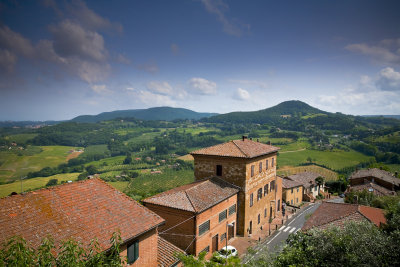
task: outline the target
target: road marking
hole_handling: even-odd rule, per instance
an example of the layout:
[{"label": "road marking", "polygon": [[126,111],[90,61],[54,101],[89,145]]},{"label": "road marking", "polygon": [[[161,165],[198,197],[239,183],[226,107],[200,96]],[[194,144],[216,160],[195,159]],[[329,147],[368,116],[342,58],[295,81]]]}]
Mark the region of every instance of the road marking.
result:
[{"label": "road marking", "polygon": [[288,232],[291,233],[295,230],[297,229],[294,227]]},{"label": "road marking", "polygon": [[284,230],[286,227],[284,224],[279,230],[280,231]]},{"label": "road marking", "polygon": [[267,242],[267,245],[271,243],[281,232],[278,232],[278,234],[272,238],[272,239]]},{"label": "road marking", "polygon": [[291,227],[287,227],[284,231],[283,229],[283,232],[287,232],[290,228]]}]

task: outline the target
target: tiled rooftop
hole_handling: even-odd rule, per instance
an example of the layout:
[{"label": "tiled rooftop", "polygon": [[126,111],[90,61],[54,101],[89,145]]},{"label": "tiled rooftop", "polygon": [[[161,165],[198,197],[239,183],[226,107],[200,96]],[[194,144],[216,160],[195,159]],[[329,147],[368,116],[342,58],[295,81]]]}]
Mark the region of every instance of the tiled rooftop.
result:
[{"label": "tiled rooftop", "polygon": [[350,187],[350,190],[357,191],[361,191],[366,190],[373,193],[374,194],[379,196],[390,195],[394,195],[395,193],[395,191],[388,190],[387,188],[381,186],[371,182],[370,182],[363,184],[359,185],[355,185]]},{"label": "tiled rooftop", "polygon": [[286,178],[282,178],[282,188],[287,189],[296,187],[301,186],[302,186],[302,184],[296,181],[291,180]]},{"label": "tiled rooftop", "polygon": [[[382,223],[386,223],[386,220],[384,216],[384,210],[376,208],[354,204],[339,203],[323,202],[318,208],[306,222],[301,230],[308,230],[315,227],[320,227],[349,217],[349,220],[357,218],[364,218],[368,220],[378,226]],[[356,214],[360,215],[362,216],[352,216]]]},{"label": "tiled rooftop", "polygon": [[300,172],[300,173],[288,176],[287,178],[291,180],[295,181],[302,184],[304,187],[308,188],[312,185],[315,185],[315,179],[320,176],[323,176],[319,174],[312,172]]},{"label": "tiled rooftop", "polygon": [[0,199],[0,232],[1,242],[15,235],[20,235],[35,246],[39,245],[42,239],[48,235],[52,236],[57,247],[66,239],[72,238],[87,246],[92,239],[97,238],[100,246],[104,250],[110,247],[110,238],[114,232],[120,230],[122,240],[125,241],[151,229],[164,222],[162,218],[111,186],[99,179],[90,179],[82,181],[52,187],[18,195],[10,196]]},{"label": "tiled rooftop", "polygon": [[145,199],[143,202],[153,204],[169,207],[192,212],[199,213],[238,193],[239,188],[217,177],[210,178],[181,186]]},{"label": "tiled rooftop", "polygon": [[277,152],[280,148],[273,146],[254,141],[247,139],[241,140],[235,140],[209,147],[201,149],[191,152],[192,155],[207,155],[228,157],[245,158],[252,158],[272,153]]},{"label": "tiled rooftop", "polygon": [[175,256],[179,253],[185,253],[183,250],[177,247],[159,236],[158,237],[158,255],[157,259],[158,265],[160,267],[167,267],[171,266],[177,262],[180,260]]},{"label": "tiled rooftop", "polygon": [[375,168],[371,168],[371,169],[358,170],[351,175],[349,179],[353,179],[367,177],[372,177],[379,178],[383,180],[396,185],[396,186],[400,186],[400,179],[393,176],[393,174],[389,172]]}]

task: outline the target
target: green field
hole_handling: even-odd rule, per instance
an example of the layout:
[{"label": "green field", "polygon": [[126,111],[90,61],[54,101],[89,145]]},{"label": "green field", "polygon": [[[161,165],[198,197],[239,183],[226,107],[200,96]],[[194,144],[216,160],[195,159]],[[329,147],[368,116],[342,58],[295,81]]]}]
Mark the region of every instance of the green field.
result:
[{"label": "green field", "polygon": [[300,151],[284,153],[280,153],[278,157],[277,162],[280,167],[287,166],[298,166],[302,163],[306,163],[309,156],[315,163],[319,164],[324,165],[334,170],[338,170],[347,167],[353,166],[358,164],[361,162],[365,162],[373,158],[352,150],[348,152],[346,151],[335,151],[333,152],[329,151],[307,150]]},{"label": "green field", "polygon": [[32,139],[38,135],[39,134],[33,133],[29,133],[31,134],[18,134],[6,136],[5,139],[11,141],[11,142],[15,142],[19,145],[20,143],[24,143],[28,140]]},{"label": "green field", "polygon": [[129,182],[127,181],[118,181],[116,182],[106,182],[109,184],[113,187],[120,191],[120,192],[124,192],[126,188],[129,184]]},{"label": "green field", "polygon": [[[23,180],[22,182],[23,190],[24,192],[44,187],[50,179],[58,179],[58,184],[62,181],[76,180],[79,174],[80,173],[69,173],[65,174],[58,174],[53,176],[47,177],[38,177],[30,179]],[[12,183],[0,185],[0,197],[4,197],[9,195],[10,193],[15,192],[20,193],[21,191],[21,185],[20,181],[16,181]]]},{"label": "green field", "polygon": [[38,171],[45,167],[55,167],[61,163],[65,162],[68,155],[68,151],[74,149],[74,147],[64,146],[41,146],[42,152],[32,155],[27,156],[27,155],[18,156],[16,152],[2,151],[0,153],[0,160],[1,164],[0,169],[0,181],[2,182],[19,179],[21,176],[25,176],[29,172]]}]

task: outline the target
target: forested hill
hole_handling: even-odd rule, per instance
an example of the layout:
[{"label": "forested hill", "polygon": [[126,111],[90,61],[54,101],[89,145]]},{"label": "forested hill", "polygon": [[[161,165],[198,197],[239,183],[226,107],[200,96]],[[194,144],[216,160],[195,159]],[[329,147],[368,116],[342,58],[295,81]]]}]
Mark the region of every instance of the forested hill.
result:
[{"label": "forested hill", "polygon": [[82,115],[70,120],[76,122],[84,122],[91,123],[103,121],[108,120],[112,120],[118,118],[134,118],[144,120],[159,120],[170,121],[178,119],[192,119],[197,120],[199,119],[216,115],[216,113],[200,113],[187,109],[182,108],[162,107],[153,107],[155,108],[141,109],[125,110],[121,110],[109,112],[104,112],[97,115]]},{"label": "forested hill", "polygon": [[317,114],[326,115],[329,113],[313,107],[301,101],[295,100],[283,102],[275,106],[265,109],[257,111],[247,112],[234,112],[213,116],[204,120],[208,122],[229,122],[244,123],[248,122],[255,123],[272,123],[277,121],[283,119],[290,117],[299,117]]}]

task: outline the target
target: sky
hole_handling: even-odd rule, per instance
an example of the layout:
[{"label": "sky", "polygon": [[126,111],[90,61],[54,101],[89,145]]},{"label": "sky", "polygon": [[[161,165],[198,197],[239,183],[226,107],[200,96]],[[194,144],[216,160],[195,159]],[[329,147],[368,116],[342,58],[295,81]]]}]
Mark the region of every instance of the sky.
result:
[{"label": "sky", "polygon": [[85,114],[96,114],[107,111],[165,106],[186,108],[199,112],[227,113],[233,111],[253,111],[267,108],[288,100],[300,100],[325,111],[357,115],[386,114],[400,114],[400,1],[337,0],[332,1],[202,0],[149,0],[81,1],[30,0],[24,1],[0,1],[0,120],[67,120]]}]

